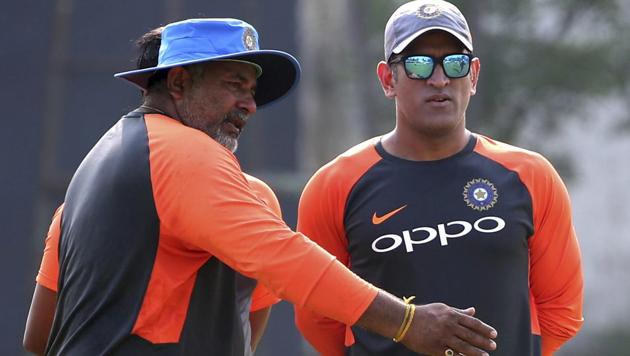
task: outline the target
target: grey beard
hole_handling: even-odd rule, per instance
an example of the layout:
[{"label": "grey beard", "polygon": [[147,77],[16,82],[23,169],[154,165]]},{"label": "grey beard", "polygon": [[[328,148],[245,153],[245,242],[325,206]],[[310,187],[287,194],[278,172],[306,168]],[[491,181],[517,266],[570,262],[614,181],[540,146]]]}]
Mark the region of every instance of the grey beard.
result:
[{"label": "grey beard", "polygon": [[238,147],[238,139],[225,135],[221,132],[221,127],[219,124],[219,126],[212,135],[210,135],[214,140],[229,150],[233,153],[235,153]]},{"label": "grey beard", "polygon": [[216,127],[215,131],[210,136],[214,139],[220,144],[225,147],[233,153],[237,151],[238,145],[238,138],[233,138],[229,136],[224,134],[221,130],[223,123],[230,121],[230,118],[235,116],[242,120],[246,122],[249,116],[242,112],[238,111],[232,111],[234,112],[227,113]]}]

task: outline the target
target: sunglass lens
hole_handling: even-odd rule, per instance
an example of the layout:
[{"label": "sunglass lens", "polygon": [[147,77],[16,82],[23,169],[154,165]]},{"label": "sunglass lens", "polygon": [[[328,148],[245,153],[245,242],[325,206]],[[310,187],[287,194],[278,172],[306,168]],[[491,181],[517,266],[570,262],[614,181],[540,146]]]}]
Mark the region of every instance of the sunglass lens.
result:
[{"label": "sunglass lens", "polygon": [[446,75],[451,78],[460,78],[465,76],[469,73],[470,65],[470,58],[463,54],[456,54],[454,55],[450,55],[445,57],[443,61],[443,68]]},{"label": "sunglass lens", "polygon": [[426,79],[430,77],[433,71],[434,62],[432,58],[427,56],[410,56],[405,61],[405,69],[409,77],[415,79]]}]

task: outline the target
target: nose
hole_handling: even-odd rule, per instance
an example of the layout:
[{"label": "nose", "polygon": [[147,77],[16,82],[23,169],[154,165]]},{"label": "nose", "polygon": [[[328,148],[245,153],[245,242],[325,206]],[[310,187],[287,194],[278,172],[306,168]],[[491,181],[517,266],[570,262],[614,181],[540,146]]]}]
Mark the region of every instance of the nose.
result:
[{"label": "nose", "polygon": [[427,80],[427,84],[433,86],[437,88],[443,88],[447,86],[449,84],[450,80],[445,74],[442,65],[436,65],[432,74]]},{"label": "nose", "polygon": [[257,110],[257,105],[255,101],[254,95],[250,93],[248,93],[243,96],[238,102],[238,108],[243,111],[247,112],[248,115],[254,114]]}]

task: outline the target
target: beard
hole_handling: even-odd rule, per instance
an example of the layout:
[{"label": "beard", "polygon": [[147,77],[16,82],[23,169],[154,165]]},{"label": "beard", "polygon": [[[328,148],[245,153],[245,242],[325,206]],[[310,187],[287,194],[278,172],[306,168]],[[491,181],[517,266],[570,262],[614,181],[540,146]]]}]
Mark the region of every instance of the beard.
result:
[{"label": "beard", "polygon": [[215,125],[214,131],[207,133],[210,137],[229,150],[233,153],[237,151],[238,145],[238,136],[234,137],[222,131],[223,124],[230,120],[229,116],[233,113],[228,113],[219,123]]},{"label": "beard", "polygon": [[207,115],[191,109],[192,105],[183,105],[181,112],[181,120],[185,125],[199,130],[203,132],[220,144],[233,153],[238,149],[238,138],[240,135],[240,131],[235,137],[234,135],[224,131],[224,124],[231,122],[246,122],[248,119],[248,115],[239,110],[234,110],[227,113],[219,120],[208,120]]}]

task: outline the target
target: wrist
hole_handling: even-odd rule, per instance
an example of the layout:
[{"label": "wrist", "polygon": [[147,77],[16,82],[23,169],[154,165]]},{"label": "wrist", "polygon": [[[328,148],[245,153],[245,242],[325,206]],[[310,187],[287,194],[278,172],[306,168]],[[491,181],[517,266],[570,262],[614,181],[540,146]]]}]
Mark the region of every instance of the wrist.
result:
[{"label": "wrist", "polygon": [[402,322],[396,334],[393,338],[393,341],[398,343],[402,341],[406,335],[412,324],[415,312],[416,306],[410,302],[416,297],[414,296],[408,297],[410,298],[403,297],[403,301],[405,304],[405,314]]}]

